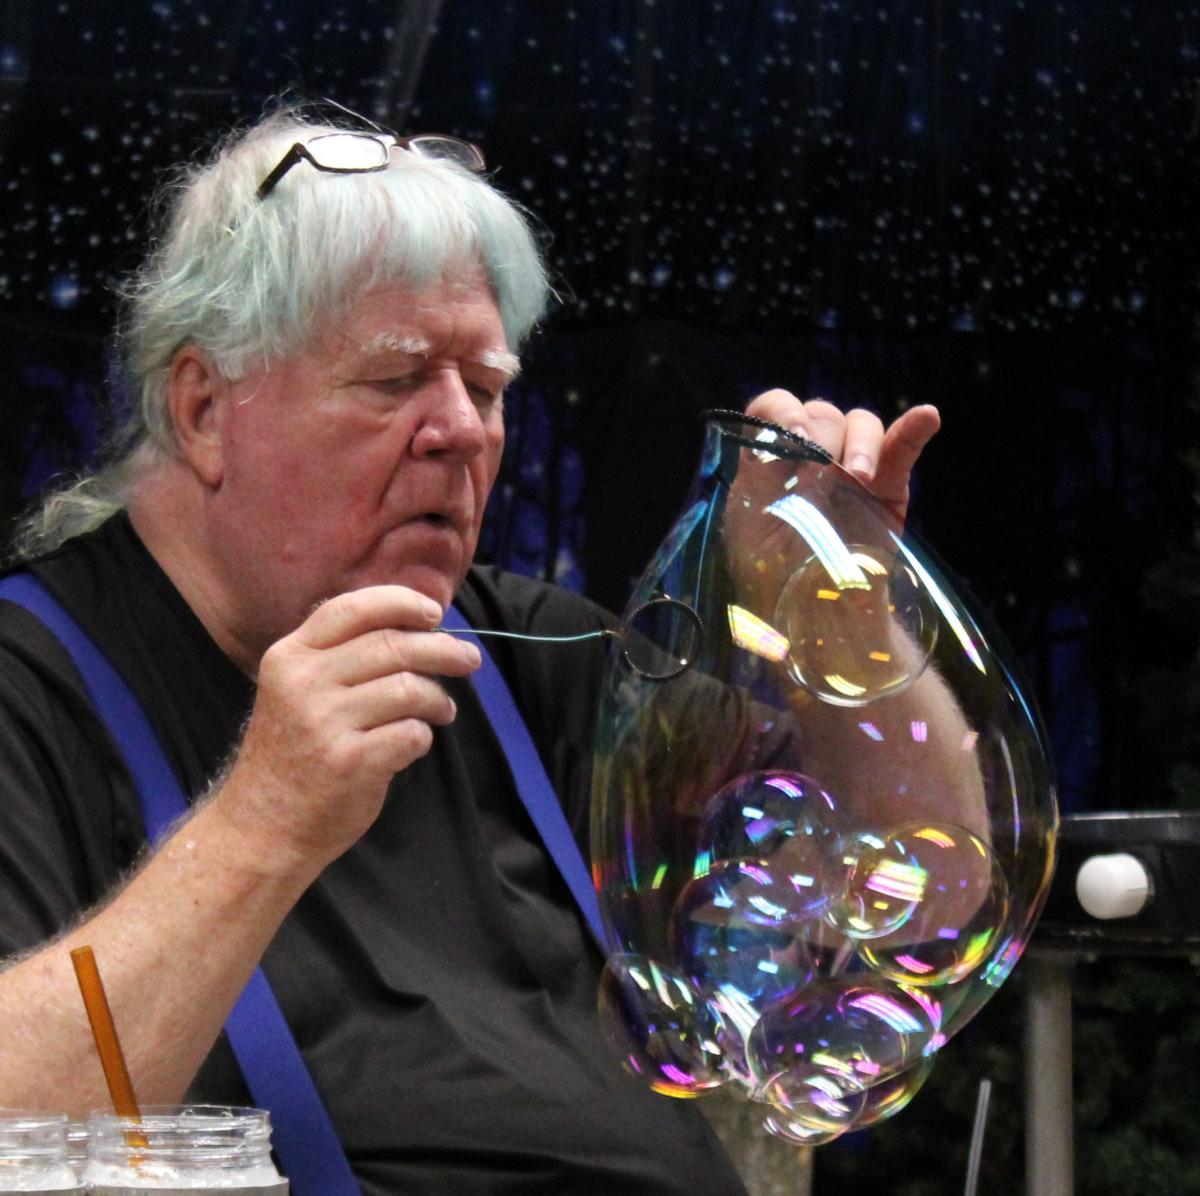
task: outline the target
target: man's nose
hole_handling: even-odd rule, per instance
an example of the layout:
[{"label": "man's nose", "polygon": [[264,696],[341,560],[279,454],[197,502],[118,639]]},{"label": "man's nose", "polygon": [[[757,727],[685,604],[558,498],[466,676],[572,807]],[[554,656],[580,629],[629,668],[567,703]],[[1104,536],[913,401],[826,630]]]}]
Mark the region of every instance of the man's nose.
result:
[{"label": "man's nose", "polygon": [[458,372],[448,371],[439,376],[424,397],[421,422],[413,436],[412,453],[419,457],[445,457],[468,460],[484,450],[486,441],[483,415]]}]

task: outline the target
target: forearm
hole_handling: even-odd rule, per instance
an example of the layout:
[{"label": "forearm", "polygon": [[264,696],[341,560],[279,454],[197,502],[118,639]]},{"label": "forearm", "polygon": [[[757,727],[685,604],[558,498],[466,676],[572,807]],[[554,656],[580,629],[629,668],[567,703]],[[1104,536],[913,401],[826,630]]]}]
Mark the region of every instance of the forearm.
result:
[{"label": "forearm", "polygon": [[856,827],[881,833],[918,820],[960,825],[986,841],[990,838],[986,797],[971,728],[955,698],[939,674],[931,666],[906,690],[863,707],[849,708],[812,700],[804,701],[800,729],[804,742],[804,767],[832,793]]},{"label": "forearm", "polygon": [[282,920],[323,868],[357,842],[378,816],[391,778],[429,749],[434,727],[452,723],[455,707],[436,678],[466,675],[480,664],[477,648],[429,631],[440,621],[441,608],[405,587],[380,586],[333,598],[262,657],[254,710],[232,767],[213,797],[180,827],[111,901],[47,947],[0,973],[0,1012],[7,1038],[0,1076],[0,1105],[42,1106],[81,1112],[105,1103],[105,1090],[68,953],[84,942],[93,946],[140,1099],[152,1104],[179,1100],[215,1040],[229,1011]]},{"label": "forearm", "polygon": [[219,794],[182,825],[110,901],[60,938],[0,973],[0,1015],[6,1028],[4,1066],[0,1073],[0,1105],[62,1109],[77,1115],[107,1104],[107,1094],[69,956],[74,947],[89,943],[95,951],[139,1099],[146,1103],[178,1102],[214,1042],[229,1011],[284,916],[314,878],[317,868],[243,835],[229,819]]}]

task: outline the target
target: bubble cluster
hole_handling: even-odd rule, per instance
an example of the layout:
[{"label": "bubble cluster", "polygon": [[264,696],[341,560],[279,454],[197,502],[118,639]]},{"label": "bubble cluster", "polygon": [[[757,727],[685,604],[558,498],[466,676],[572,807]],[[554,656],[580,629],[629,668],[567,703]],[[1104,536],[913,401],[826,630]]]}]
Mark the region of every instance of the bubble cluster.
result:
[{"label": "bubble cluster", "polygon": [[[945,1040],[940,990],[960,983],[991,958],[1008,911],[1008,886],[997,860],[983,840],[964,828],[947,823],[919,822],[884,833],[843,830],[847,817],[831,794],[804,775],[771,769],[728,782],[708,803],[698,829],[697,875],[682,886],[669,915],[667,963],[610,961],[602,1003],[610,1026],[621,1020],[636,1049],[616,1034],[630,1069],[649,1077],[657,1091],[691,1095],[730,1080],[771,1109],[764,1122],[770,1134],[812,1145],[891,1116],[910,1101],[929,1073],[933,1054]],[[617,978],[627,1001],[617,1018]]]}]

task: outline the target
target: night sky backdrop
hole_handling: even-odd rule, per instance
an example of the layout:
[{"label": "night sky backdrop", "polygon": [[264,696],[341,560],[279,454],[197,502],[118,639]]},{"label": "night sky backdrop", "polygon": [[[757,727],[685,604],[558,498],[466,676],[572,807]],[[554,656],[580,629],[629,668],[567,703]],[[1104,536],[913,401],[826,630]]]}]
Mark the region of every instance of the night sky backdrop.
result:
[{"label": "night sky backdrop", "polygon": [[511,451],[484,541],[494,558],[586,590],[615,608],[673,518],[696,460],[703,407],[735,405],[769,384],[893,414],[909,402],[938,402],[947,425],[919,471],[915,524],[992,611],[1021,654],[1052,730],[1067,809],[1154,806],[1167,800],[1161,703],[1144,701],[1151,673],[1182,650],[1143,608],[1143,575],[1191,540],[1193,483],[1182,452],[1193,439],[1200,90],[1200,2],[1098,0],[810,1],[631,0],[616,2],[158,0],[151,3],[7,0],[0,7],[0,337],[0,516],[12,514],[50,475],[93,454],[104,427],[111,280],[136,262],[159,173],[285,90],[295,98],[330,97],[401,131],[449,131],[482,143],[499,183],[544,223],[561,300],[510,399]]}]

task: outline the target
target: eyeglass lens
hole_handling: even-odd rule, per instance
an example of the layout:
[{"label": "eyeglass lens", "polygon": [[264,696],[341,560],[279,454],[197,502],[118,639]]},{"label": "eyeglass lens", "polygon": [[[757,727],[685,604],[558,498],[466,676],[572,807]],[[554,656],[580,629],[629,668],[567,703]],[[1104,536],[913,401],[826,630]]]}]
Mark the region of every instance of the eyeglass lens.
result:
[{"label": "eyeglass lens", "polygon": [[439,135],[426,135],[422,134],[409,139],[404,143],[409,150],[425,157],[451,161],[474,172],[485,170],[485,163],[481,152],[472,144],[455,138]]},{"label": "eyeglass lens", "polygon": [[353,133],[341,133],[317,136],[306,142],[305,147],[318,166],[333,171],[349,171],[377,169],[387,165],[389,158],[389,148],[378,136]]}]

